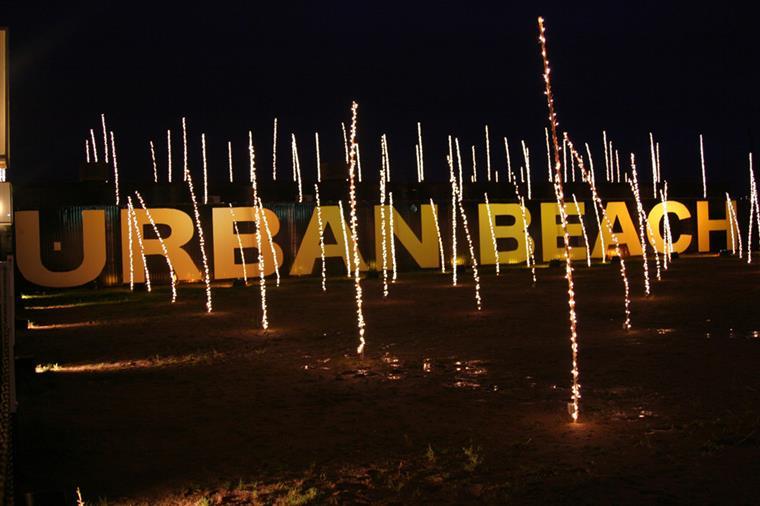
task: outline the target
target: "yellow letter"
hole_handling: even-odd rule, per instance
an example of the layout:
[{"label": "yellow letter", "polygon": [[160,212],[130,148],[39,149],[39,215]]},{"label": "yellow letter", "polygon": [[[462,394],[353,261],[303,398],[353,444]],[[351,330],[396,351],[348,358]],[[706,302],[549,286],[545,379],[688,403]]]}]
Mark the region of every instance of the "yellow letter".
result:
[{"label": "yellow letter", "polygon": [[[190,216],[181,210],[168,208],[149,209],[152,216],[157,225],[167,225],[171,230],[168,236],[162,235],[162,239],[167,248],[168,254],[178,280],[186,280],[197,281],[201,279],[201,273],[188,253],[183,248],[194,236],[194,225]],[[152,255],[163,256],[163,251],[158,239],[145,239],[145,233],[146,229],[152,237],[153,231],[145,209],[135,209],[138,226],[143,237],[144,247],[146,257]],[[121,226],[122,266],[123,278],[127,279],[129,271],[129,255],[127,210],[121,210]],[[137,239],[133,236],[134,276],[136,282],[140,283],[144,282],[144,269]]]},{"label": "yellow letter", "polygon": [[[648,235],[650,243],[654,243],[655,247],[659,253],[663,253],[665,249],[664,245],[664,241],[660,232],[660,223],[664,215],[662,203],[659,203],[651,209],[648,219],[653,233]],[[691,218],[691,215],[687,207],[681,203],[676,201],[667,201],[668,214],[675,214],[681,220]],[[673,251],[680,253],[684,252],[688,248],[691,243],[692,236],[689,234],[681,234],[679,238],[673,245]],[[671,220],[671,229],[672,231],[673,225]]]},{"label": "yellow letter", "polygon": [[[560,247],[560,241],[563,236],[561,222],[559,222],[559,207],[557,203],[545,202],[541,204],[542,238],[542,248],[544,261],[548,261],[559,258],[564,258],[564,242]],[[571,255],[571,259],[576,260],[586,260],[586,248],[583,246],[573,246]],[[581,224],[579,223],[568,223],[568,233],[572,241],[572,237],[583,237]],[[574,203],[565,203],[565,211],[568,216],[578,216]],[[578,203],[582,214],[585,209],[583,201]]]},{"label": "yellow letter", "polygon": [[[642,250],[637,228],[634,224],[629,213],[628,208],[625,202],[608,202],[606,206],[606,211],[612,230],[615,230],[616,222],[620,224],[621,232],[614,232],[621,246],[626,244],[629,254],[633,256],[641,256]],[[602,229],[605,245],[609,250],[613,242],[612,238],[604,222],[602,220]],[[597,238],[592,253],[592,258],[601,258],[602,254],[600,237],[597,233]],[[602,215],[599,219],[603,220]]]},{"label": "yellow letter", "polygon": [[[510,239],[509,243],[516,242],[516,248],[498,252],[499,263],[520,263],[525,262],[527,253],[520,204],[514,203],[489,204],[494,226],[494,234],[497,240],[502,239]],[[496,263],[496,258],[494,254],[486,204],[479,204],[478,212],[480,255],[481,263],[485,265],[492,265]],[[511,216],[515,222],[510,225],[497,225],[497,216]],[[530,210],[525,209],[527,227],[531,222]]]},{"label": "yellow letter", "polygon": [[[345,255],[346,250],[342,232],[340,210],[338,206],[321,206],[323,226],[323,231],[319,230],[315,207],[290,271],[290,275],[308,275],[312,273],[315,262],[320,256],[320,244],[319,237],[329,226],[332,231],[336,242],[332,244],[325,244],[325,258],[341,257],[346,265],[351,265]],[[346,222],[346,232],[349,243],[349,248],[353,248],[353,242]],[[360,270],[367,271],[367,266],[360,254]]]},{"label": "yellow letter", "polygon": [[63,271],[50,271],[42,263],[40,246],[39,211],[20,211],[15,214],[16,222],[16,243],[18,267],[21,273],[28,281],[41,286],[61,288],[79,286],[87,283],[97,278],[104,268],[106,261],[105,214],[103,210],[84,210],[82,214],[82,260],[79,266],[73,270]]},{"label": "yellow letter", "polygon": [[[430,204],[420,205],[420,215],[421,241],[397,211],[393,208],[394,233],[399,242],[408,252],[420,268],[440,268],[437,234],[435,228],[435,222]],[[382,235],[380,206],[374,206],[375,212],[375,255],[376,263],[380,268],[380,263],[377,259],[382,259]],[[386,232],[389,233],[390,213],[390,206],[386,206]],[[386,243],[388,259],[390,257],[390,239]]]},{"label": "yellow letter", "polygon": [[[232,214],[229,208],[213,208],[212,215],[213,221],[214,279],[228,279],[243,278],[243,265],[235,262],[235,252],[239,247],[234,229]],[[257,242],[256,234],[261,232],[262,252],[265,276],[275,272],[275,267],[272,256],[272,245],[274,246],[278,267],[283,263],[283,252],[279,245],[274,243],[274,239],[280,228],[280,220],[272,210],[264,209],[264,214],[271,232],[273,244],[270,244],[262,221],[262,230],[252,234],[246,234],[240,233],[240,238],[243,248],[256,248]],[[255,222],[255,207],[234,207],[233,211],[235,216],[235,222]],[[259,276],[258,252],[255,256],[249,255],[246,259],[246,271],[251,278]]]},{"label": "yellow letter", "polygon": [[[726,231],[726,248],[730,247],[730,226],[731,224],[729,212],[728,203],[724,201],[725,218],[713,220],[709,219],[709,201],[697,201],[698,248],[698,252],[706,252],[710,251],[710,233],[714,231]],[[733,200],[731,204],[736,211],[736,204]]]}]

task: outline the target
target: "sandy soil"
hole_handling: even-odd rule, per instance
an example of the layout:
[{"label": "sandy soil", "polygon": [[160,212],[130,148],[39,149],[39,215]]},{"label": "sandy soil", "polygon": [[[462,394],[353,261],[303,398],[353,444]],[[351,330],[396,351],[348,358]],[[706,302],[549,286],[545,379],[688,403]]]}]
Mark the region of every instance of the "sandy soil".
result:
[{"label": "sandy soil", "polygon": [[760,313],[757,309],[759,267],[732,258],[682,257],[653,286],[654,295],[644,298],[641,261],[630,261],[633,330],[623,331],[623,288],[616,266],[576,266],[582,402],[581,423],[571,424],[567,411],[570,375],[566,288],[561,269],[540,268],[534,289],[527,269],[504,269],[498,278],[490,267],[482,275],[484,311],[475,311],[471,273],[460,273],[461,286],[450,287],[450,276],[432,272],[402,273],[384,301],[378,279],[364,280],[368,349],[364,360],[357,357],[353,284],[335,273],[323,295],[318,279],[284,279],[280,288],[269,282],[269,332],[256,328],[259,288],[215,287],[215,313],[205,314],[202,286],[181,286],[178,303],[171,305],[165,287],[149,294],[124,290],[79,291],[25,299],[23,313],[38,327],[19,334],[17,350],[34,364],[58,364],[59,369],[39,374],[21,370],[18,457],[18,491],[56,491],[70,497],[79,485],[88,503],[200,504],[409,503],[630,504],[754,503],[760,492]]}]

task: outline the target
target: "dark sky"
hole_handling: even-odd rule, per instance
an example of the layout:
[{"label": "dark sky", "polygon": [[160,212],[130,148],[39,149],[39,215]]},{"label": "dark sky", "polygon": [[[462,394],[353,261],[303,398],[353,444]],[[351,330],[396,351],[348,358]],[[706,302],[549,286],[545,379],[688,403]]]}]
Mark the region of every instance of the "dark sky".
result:
[{"label": "dark sky", "polygon": [[[90,127],[99,127],[99,112],[104,112],[117,137],[123,179],[151,178],[148,139],[158,140],[160,165],[165,164],[165,130],[171,127],[179,140],[180,116],[188,116],[195,170],[201,130],[207,133],[212,177],[223,179],[226,173],[226,140],[233,140],[240,175],[244,174],[245,133],[252,128],[262,167],[271,167],[271,122],[278,115],[281,135],[278,153],[283,172],[289,167],[289,132],[296,132],[307,179],[313,178],[313,131],[320,130],[325,160],[336,163],[342,158],[341,120],[348,120],[351,99],[360,102],[360,138],[365,171],[372,170],[379,157],[379,134],[388,133],[395,176],[413,178],[416,121],[423,121],[426,165],[430,178],[443,179],[446,134],[457,134],[465,146],[482,145],[483,124],[491,125],[494,164],[504,165],[502,136],[509,136],[515,157],[521,137],[532,147],[534,170],[544,171],[543,130],[546,116],[537,39],[536,16],[546,17],[560,123],[578,141],[590,141],[598,167],[602,165],[601,131],[604,127],[621,150],[635,152],[648,179],[647,140],[650,129],[661,143],[663,177],[675,179],[698,176],[698,132],[705,136],[709,178],[745,183],[747,150],[757,146],[754,124],[758,109],[758,53],[753,15],[725,2],[679,8],[666,2],[545,3],[479,2],[204,2],[197,4],[112,2],[105,0],[86,6],[45,6],[25,1],[1,7],[0,22],[11,29],[11,87],[12,179],[19,182],[74,179],[84,156],[84,140]],[[181,149],[177,143],[175,164],[181,163]]]}]

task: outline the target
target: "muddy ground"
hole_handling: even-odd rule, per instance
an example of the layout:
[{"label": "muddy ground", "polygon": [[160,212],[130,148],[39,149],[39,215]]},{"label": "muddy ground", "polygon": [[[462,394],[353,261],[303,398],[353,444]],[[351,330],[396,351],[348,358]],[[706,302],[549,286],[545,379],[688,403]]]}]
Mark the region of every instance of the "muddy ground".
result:
[{"label": "muddy ground", "polygon": [[749,265],[735,258],[681,257],[653,286],[653,296],[643,297],[642,261],[626,262],[631,279],[633,330],[623,331],[623,288],[616,266],[576,266],[582,398],[580,423],[571,423],[568,411],[570,372],[566,288],[561,268],[539,268],[537,287],[530,287],[530,272],[521,268],[504,269],[498,278],[491,267],[482,272],[484,310],[476,312],[471,274],[460,272],[460,287],[450,287],[450,276],[434,272],[401,273],[384,301],[379,279],[364,279],[367,349],[363,360],[355,356],[357,341],[353,284],[337,273],[328,280],[328,294],[321,293],[319,278],[284,280],[278,289],[270,279],[268,295],[270,330],[256,328],[259,288],[214,287],[214,313],[205,315],[203,287],[183,285],[173,306],[165,286],[149,294],[122,289],[69,291],[24,299],[19,312],[35,325],[17,337],[17,352],[31,364],[49,365],[47,372],[19,371],[17,491],[50,491],[70,497],[79,485],[88,504],[232,504],[379,503],[656,504],[755,503],[760,495],[760,320],[757,283],[760,261]]}]

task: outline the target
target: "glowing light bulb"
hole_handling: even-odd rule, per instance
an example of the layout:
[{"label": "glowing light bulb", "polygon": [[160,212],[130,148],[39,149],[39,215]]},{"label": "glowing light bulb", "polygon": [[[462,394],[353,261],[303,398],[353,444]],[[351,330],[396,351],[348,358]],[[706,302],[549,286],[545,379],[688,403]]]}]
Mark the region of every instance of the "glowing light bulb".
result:
[{"label": "glowing light bulb", "polygon": [[244,283],[246,286],[248,282],[247,269],[244,250],[238,227],[237,222],[233,208],[232,204],[229,202],[229,208],[234,230],[238,245],[238,248],[241,254],[241,259],[243,275]]},{"label": "glowing light bulb", "polygon": [[500,262],[497,241],[495,233],[494,224],[491,211],[490,209],[490,205],[487,193],[484,193],[484,197],[485,201],[489,226],[493,249],[495,260],[495,265],[496,275],[499,276],[500,274]]},{"label": "glowing light bulb", "polygon": [[113,131],[110,132],[111,146],[112,156],[113,162],[114,178],[115,200],[115,204],[118,206],[120,202],[119,179],[118,166],[116,154],[115,142],[114,138]]},{"label": "glowing light bulb", "polygon": [[158,183],[158,171],[156,158],[155,154],[155,150],[154,146],[153,141],[149,141],[149,145],[151,157],[154,183]]},{"label": "glowing light bulb", "polygon": [[432,198],[430,198],[430,204],[434,220],[435,227],[439,246],[439,250],[441,270],[442,273],[445,273],[445,264],[444,251],[442,237],[437,214],[436,207],[434,203]]},{"label": "glowing light bulb", "polygon": [[106,127],[105,119],[105,115],[101,112],[101,123],[102,131],[104,146],[104,159],[105,163],[109,163],[108,135],[107,134],[108,131]]},{"label": "glowing light bulb", "polygon": [[168,250],[155,222],[141,195],[138,191],[134,191],[140,203],[142,208],[146,214],[161,247],[169,271],[171,283],[171,301],[172,303],[176,302],[177,295],[176,284],[177,278],[168,253]]},{"label": "glowing light bulb", "polygon": [[572,197],[578,218],[581,226],[584,243],[586,251],[587,263],[587,267],[591,267],[591,248],[589,244],[588,237],[582,214],[576,197],[573,192]]}]

